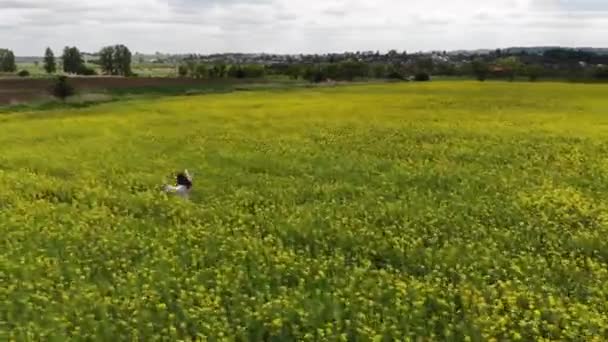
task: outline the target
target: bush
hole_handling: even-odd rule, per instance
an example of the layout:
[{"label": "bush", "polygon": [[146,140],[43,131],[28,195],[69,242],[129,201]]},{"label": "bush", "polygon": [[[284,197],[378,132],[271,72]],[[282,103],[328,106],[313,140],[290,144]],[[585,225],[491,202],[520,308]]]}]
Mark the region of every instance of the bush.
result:
[{"label": "bush", "polygon": [[303,78],[311,82],[312,83],[320,83],[324,81],[327,77],[324,75],[323,71],[320,66],[309,66],[304,70],[303,77]]},{"label": "bush", "polygon": [[87,67],[83,65],[83,66],[80,67],[77,74],[85,76],[92,76],[97,75],[97,73],[94,69]]},{"label": "bush", "polygon": [[415,74],[414,79],[416,81],[421,82],[430,81],[430,79],[431,79],[429,74],[425,72],[419,72]]},{"label": "bush", "polygon": [[404,78],[398,71],[394,70],[392,71],[390,71],[387,76],[388,79],[399,80],[404,80]]},{"label": "bush", "polygon": [[188,74],[188,70],[187,66],[183,65],[180,65],[178,68],[178,75],[181,77],[186,77]]},{"label": "bush", "polygon": [[68,82],[68,78],[65,76],[59,76],[55,82],[52,89],[52,95],[64,101],[68,97],[74,95],[75,91],[72,85]]},{"label": "bush", "polygon": [[533,65],[529,65],[523,68],[523,70],[528,77],[530,82],[534,82],[538,80],[538,79],[545,71],[542,65],[539,65],[535,64]]},{"label": "bush", "polygon": [[19,71],[17,75],[20,77],[29,77],[30,75],[29,71],[25,70],[20,70],[22,71]]},{"label": "bush", "polygon": [[598,67],[594,72],[594,77],[597,79],[604,80],[608,80],[608,67]]}]

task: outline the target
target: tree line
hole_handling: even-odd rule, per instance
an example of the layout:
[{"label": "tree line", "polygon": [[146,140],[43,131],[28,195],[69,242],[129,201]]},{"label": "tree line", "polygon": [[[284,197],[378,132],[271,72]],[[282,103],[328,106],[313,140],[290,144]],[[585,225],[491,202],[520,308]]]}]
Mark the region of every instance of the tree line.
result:
[{"label": "tree line", "polygon": [[585,52],[562,52],[558,50],[550,50],[535,55],[506,53],[498,51],[483,55],[459,56],[450,59],[443,55],[426,55],[420,54],[408,55],[394,51],[386,55],[358,56],[353,54],[318,56],[313,58],[308,56],[296,62],[288,58],[285,62],[265,64],[245,63],[227,64],[220,62],[210,62],[202,57],[194,56],[185,59],[179,67],[178,72],[181,77],[204,78],[220,78],[225,77],[244,78],[261,77],[267,75],[280,75],[295,79],[307,80],[311,82],[321,82],[329,80],[342,81],[352,81],[358,79],[384,79],[425,81],[434,76],[473,78],[483,81],[491,79],[502,79],[512,81],[519,79],[526,79],[532,81],[543,79],[596,80],[608,80],[608,56]]},{"label": "tree line", "polygon": [[[133,76],[131,65],[132,54],[126,46],[120,44],[102,48],[99,53],[99,59],[88,61],[91,64],[98,65],[104,75],[110,75]],[[61,69],[64,73],[89,76],[98,74],[95,70],[86,63],[82,52],[76,47],[65,46],[63,54],[60,58],[61,62]],[[6,49],[0,49],[0,72],[15,72],[17,68],[13,51]],[[53,74],[58,71],[58,62],[52,49],[46,48],[43,61],[43,67],[46,73]]]},{"label": "tree line", "polygon": [[[447,52],[426,54],[410,54],[393,50],[385,54],[369,54],[353,53],[301,56],[297,59],[290,56],[277,60],[277,56],[265,56],[242,60],[243,56],[236,55],[236,59],[226,58],[222,59],[222,55],[202,56],[192,55],[179,59],[176,69],[177,76],[201,79],[232,78],[260,78],[270,75],[280,75],[312,82],[320,82],[328,80],[347,81],[362,79],[428,80],[432,76],[450,76],[468,78],[472,77],[482,81],[489,79],[504,79],[512,81],[523,78],[535,81],[543,78],[585,80],[591,79],[608,80],[608,55],[587,51],[564,49],[550,49],[540,53],[516,52],[498,49],[489,53],[479,54],[448,54]],[[50,47],[46,49],[43,63],[46,72],[52,74],[60,70],[67,74],[96,75],[99,68],[104,75],[136,76],[131,69],[132,55],[129,49],[123,45],[104,46],[93,59],[85,62],[83,55],[77,47],[65,47],[62,56],[56,59]],[[17,68],[13,52],[7,49],[0,49],[0,72],[15,72]]]}]

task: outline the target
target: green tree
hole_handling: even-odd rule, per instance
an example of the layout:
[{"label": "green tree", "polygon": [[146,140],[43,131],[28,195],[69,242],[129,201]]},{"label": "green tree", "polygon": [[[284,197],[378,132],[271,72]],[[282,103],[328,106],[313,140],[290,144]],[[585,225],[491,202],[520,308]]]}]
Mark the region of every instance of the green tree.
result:
[{"label": "green tree", "polygon": [[65,47],[63,53],[62,59],[63,63],[63,68],[64,72],[68,73],[77,74],[81,73],[85,68],[84,61],[82,55],[79,50],[75,47]]},{"label": "green tree", "polygon": [[544,70],[543,66],[538,64],[533,64],[525,67],[524,72],[531,82],[537,81],[539,77],[543,74]]},{"label": "green tree", "polygon": [[217,64],[208,70],[209,77],[212,78],[223,78],[226,76],[228,69],[226,65],[224,64]]},{"label": "green tree", "polygon": [[0,72],[15,72],[17,68],[16,69],[15,57],[13,51],[6,49],[0,49]]},{"label": "green tree", "polygon": [[241,65],[232,65],[228,70],[228,77],[230,78],[234,78],[241,79],[246,77],[246,75],[244,69]]},{"label": "green tree", "polygon": [[496,61],[496,65],[502,68],[510,81],[513,81],[517,75],[522,69],[523,65],[517,57],[512,56],[510,57],[502,58]]},{"label": "green tree", "polygon": [[56,97],[60,99],[65,102],[65,99],[75,93],[75,91],[71,84],[68,82],[68,78],[65,76],[59,76],[55,82],[51,90],[52,94]]},{"label": "green tree", "polygon": [[320,83],[327,79],[327,75],[324,74],[324,70],[318,65],[310,65],[305,68],[305,69],[303,73],[303,78],[311,82],[312,83]]},{"label": "green tree", "polygon": [[433,72],[435,64],[432,58],[424,57],[420,58],[418,58],[415,62],[415,67],[416,73],[429,73],[429,74]]},{"label": "green tree", "polygon": [[476,78],[480,81],[485,81],[489,72],[489,67],[488,65],[485,61],[478,59],[474,61],[473,61],[471,65],[472,71]]},{"label": "green tree", "polygon": [[45,71],[49,74],[55,73],[57,68],[56,63],[55,57],[53,51],[48,46],[45,52],[44,63],[44,67]]},{"label": "green tree", "polygon": [[114,64],[114,58],[115,50],[113,46],[109,46],[101,49],[99,53],[99,64],[103,73],[113,75],[115,72],[116,68]]},{"label": "green tree", "polygon": [[178,75],[181,77],[186,77],[188,74],[188,70],[187,66],[183,65],[179,65],[178,68]]},{"label": "green tree", "polygon": [[294,64],[290,64],[287,68],[286,73],[291,79],[297,80],[302,74],[302,67],[299,65]]},{"label": "green tree", "polygon": [[381,79],[386,78],[388,73],[388,69],[386,65],[382,64],[374,64],[372,68],[372,75],[374,78]]},{"label": "green tree", "polygon": [[195,78],[202,79],[202,78],[206,78],[208,74],[207,67],[206,65],[201,63],[196,66],[194,74]]},{"label": "green tree", "polygon": [[343,80],[352,81],[356,78],[360,78],[367,77],[369,73],[369,67],[366,63],[354,61],[350,60],[351,61],[346,61],[339,63],[339,76],[338,78]]},{"label": "green tree", "polygon": [[103,48],[99,51],[100,58],[99,62],[103,72],[110,75],[117,75],[128,76],[132,74],[131,66],[132,60],[132,54],[126,46],[118,44],[120,45],[108,46]]}]

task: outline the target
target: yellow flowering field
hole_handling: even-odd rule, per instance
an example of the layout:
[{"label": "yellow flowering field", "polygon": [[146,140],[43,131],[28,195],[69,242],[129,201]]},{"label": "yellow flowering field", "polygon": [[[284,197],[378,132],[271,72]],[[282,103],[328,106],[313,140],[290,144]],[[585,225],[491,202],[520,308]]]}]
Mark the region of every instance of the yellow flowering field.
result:
[{"label": "yellow flowering field", "polygon": [[[603,341],[608,337],[608,85],[434,82],[426,84],[383,84],[285,90],[247,91],[225,94],[124,101],[83,108],[1,115],[0,123],[0,340],[15,341],[456,341]],[[190,202],[167,196],[160,191],[173,172],[187,168],[194,176],[194,191]]]}]

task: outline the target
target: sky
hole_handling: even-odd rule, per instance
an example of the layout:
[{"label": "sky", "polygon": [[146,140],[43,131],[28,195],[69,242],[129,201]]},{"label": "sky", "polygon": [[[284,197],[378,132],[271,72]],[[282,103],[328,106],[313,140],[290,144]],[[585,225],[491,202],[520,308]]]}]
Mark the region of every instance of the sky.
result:
[{"label": "sky", "polygon": [[10,0],[0,0],[0,48],[10,48],[19,56],[41,56],[48,45],[58,53],[65,46],[78,46],[82,51],[93,52],[106,45],[126,44],[132,52],[203,53],[243,52],[248,53],[319,53],[353,51],[387,51],[391,49],[411,52],[435,50],[449,50],[532,46],[608,47],[608,0],[289,0]]}]

